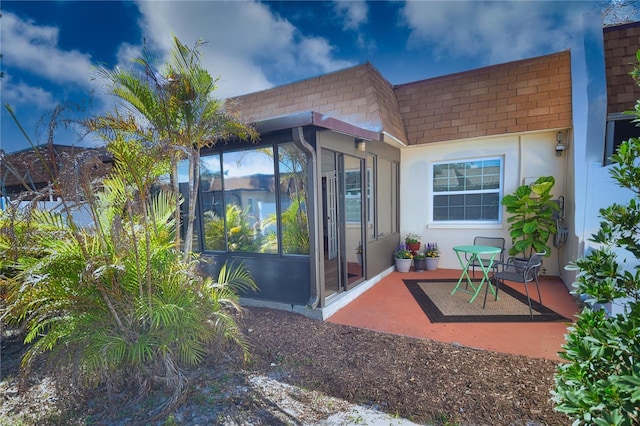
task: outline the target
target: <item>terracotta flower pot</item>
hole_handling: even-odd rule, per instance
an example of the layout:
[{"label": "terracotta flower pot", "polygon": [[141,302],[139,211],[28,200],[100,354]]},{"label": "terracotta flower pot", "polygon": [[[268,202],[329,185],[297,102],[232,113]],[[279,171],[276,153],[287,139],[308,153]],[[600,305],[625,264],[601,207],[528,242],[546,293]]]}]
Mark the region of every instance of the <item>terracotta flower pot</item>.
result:
[{"label": "terracotta flower pot", "polygon": [[406,244],[408,250],[409,250],[414,253],[419,251],[421,246],[421,243],[419,242],[417,243],[410,243]]}]

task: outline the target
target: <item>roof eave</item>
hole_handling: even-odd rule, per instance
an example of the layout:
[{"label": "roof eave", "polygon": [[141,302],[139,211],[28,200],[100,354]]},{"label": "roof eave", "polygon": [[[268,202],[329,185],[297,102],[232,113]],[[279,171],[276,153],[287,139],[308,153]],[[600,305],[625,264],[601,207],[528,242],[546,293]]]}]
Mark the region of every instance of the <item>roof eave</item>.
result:
[{"label": "roof eave", "polygon": [[365,129],[314,111],[303,112],[260,120],[255,123],[256,130],[260,133],[265,133],[299,127],[309,126],[313,126],[358,138],[369,140],[382,140],[381,133]]}]

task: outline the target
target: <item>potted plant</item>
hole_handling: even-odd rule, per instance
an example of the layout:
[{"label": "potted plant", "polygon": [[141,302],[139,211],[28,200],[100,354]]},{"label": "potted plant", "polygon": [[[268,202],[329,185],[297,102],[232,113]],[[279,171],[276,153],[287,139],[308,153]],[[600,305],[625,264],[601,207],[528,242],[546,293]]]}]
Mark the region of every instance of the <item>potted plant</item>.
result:
[{"label": "potted plant", "polygon": [[423,271],[427,269],[426,260],[427,258],[425,253],[423,252],[418,252],[413,256],[414,270],[414,271],[419,272]]},{"label": "potted plant", "polygon": [[355,250],[357,257],[358,264],[361,265],[363,264],[362,259],[362,252],[363,254],[362,244],[360,241],[359,243]]},{"label": "potted plant", "polygon": [[394,256],[396,269],[400,272],[408,272],[410,269],[413,255],[410,251],[405,244],[400,244],[394,252]]},{"label": "potted plant", "polygon": [[512,215],[506,219],[510,225],[509,232],[512,239],[512,247],[508,250],[511,257],[520,255],[522,259],[527,259],[534,253],[546,252],[546,256],[550,255],[551,250],[547,243],[550,236],[556,232],[556,225],[554,217],[554,213],[559,210],[558,204],[551,199],[551,191],[555,183],[554,176],[539,177],[533,184],[520,186],[514,193],[503,197],[502,204],[506,207],[506,211]]},{"label": "potted plant", "polygon": [[405,243],[408,249],[414,254],[420,250],[421,244],[418,235],[410,233],[406,235],[405,242]]},{"label": "potted plant", "polygon": [[440,255],[439,249],[436,243],[427,243],[426,246],[425,252],[424,252],[426,264],[426,270],[436,270],[438,265],[439,259],[439,253]]}]

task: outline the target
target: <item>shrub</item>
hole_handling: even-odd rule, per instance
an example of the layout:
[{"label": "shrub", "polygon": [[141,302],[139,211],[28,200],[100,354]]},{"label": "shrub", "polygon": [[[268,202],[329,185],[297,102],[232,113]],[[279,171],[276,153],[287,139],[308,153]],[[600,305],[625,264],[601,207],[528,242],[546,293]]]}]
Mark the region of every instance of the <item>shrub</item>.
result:
[{"label": "shrub", "polygon": [[[32,343],[23,360],[24,373],[28,372],[37,355],[46,355],[60,373],[69,365],[82,383],[91,386],[106,384],[109,389],[131,388],[142,395],[159,384],[173,392],[172,396],[158,412],[184,397],[187,387],[184,368],[199,363],[212,350],[229,342],[238,345],[247,357],[247,345],[231,313],[240,309],[237,292],[255,288],[252,278],[243,266],[224,265],[216,282],[197,273],[197,259],[193,256],[187,262],[175,247],[175,198],[161,190],[152,195],[142,190],[147,186],[131,184],[136,180],[118,165],[113,175],[104,181],[100,191],[87,192],[94,226],[82,229],[59,213],[34,209],[29,216],[32,225],[23,225],[17,229],[37,229],[30,236],[30,245],[38,250],[23,250],[10,265],[17,273],[4,279],[7,286],[7,308],[3,316],[8,322],[25,327],[25,342]],[[131,145],[123,145],[113,149],[130,150]],[[0,249],[7,253],[6,239]]]}]

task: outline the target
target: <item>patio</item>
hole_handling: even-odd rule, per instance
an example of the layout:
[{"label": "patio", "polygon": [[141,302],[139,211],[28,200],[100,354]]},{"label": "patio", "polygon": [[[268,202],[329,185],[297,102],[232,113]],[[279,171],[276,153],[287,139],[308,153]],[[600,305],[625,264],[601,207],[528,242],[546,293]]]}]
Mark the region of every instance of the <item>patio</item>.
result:
[{"label": "patio", "polygon": [[[329,317],[326,321],[384,332],[459,344],[463,346],[553,360],[559,360],[557,353],[561,349],[569,322],[467,323],[432,323],[422,310],[403,283],[403,279],[428,279],[459,278],[461,270],[439,269],[434,271],[399,273],[394,271],[345,307]],[[575,300],[559,277],[540,277],[540,289],[545,306],[568,318],[573,318],[579,310]],[[514,285],[513,287],[524,292],[522,285]],[[483,303],[479,297],[474,303]],[[535,292],[535,285],[531,288]]]}]

